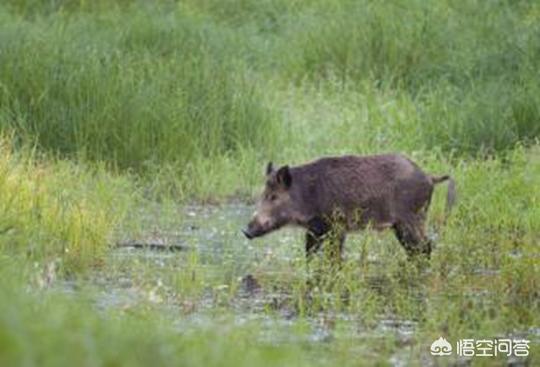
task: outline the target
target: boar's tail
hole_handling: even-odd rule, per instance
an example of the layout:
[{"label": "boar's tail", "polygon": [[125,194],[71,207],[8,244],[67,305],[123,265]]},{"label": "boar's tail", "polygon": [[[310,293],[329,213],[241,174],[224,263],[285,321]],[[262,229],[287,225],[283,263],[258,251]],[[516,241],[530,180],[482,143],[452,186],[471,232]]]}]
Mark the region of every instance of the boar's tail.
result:
[{"label": "boar's tail", "polygon": [[448,175],[445,175],[441,176],[431,176],[432,183],[435,185],[445,181],[448,181],[448,185],[446,203],[446,207],[445,209],[447,216],[454,205],[456,200],[456,192],[455,181]]}]

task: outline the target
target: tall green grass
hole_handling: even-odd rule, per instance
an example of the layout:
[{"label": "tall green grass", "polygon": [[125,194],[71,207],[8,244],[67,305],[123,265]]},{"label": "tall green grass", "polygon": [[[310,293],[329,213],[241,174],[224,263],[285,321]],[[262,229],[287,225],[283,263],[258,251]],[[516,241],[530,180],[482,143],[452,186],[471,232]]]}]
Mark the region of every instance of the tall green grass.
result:
[{"label": "tall green grass", "polygon": [[[322,100],[335,100],[342,107],[376,111],[400,100],[396,110],[407,137],[393,136],[393,126],[385,116],[377,140],[393,141],[387,147],[408,151],[438,149],[458,155],[492,154],[512,148],[519,142],[531,142],[540,135],[539,64],[540,7],[534,2],[453,2],[393,1],[380,4],[367,1],[319,1],[297,2],[273,1],[172,1],[156,4],[134,1],[27,1],[9,1],[0,7],[0,128],[14,130],[18,138],[76,159],[107,162],[112,166],[136,171],[151,181],[165,172],[172,177],[166,188],[191,196],[207,196],[209,192],[236,193],[252,163],[269,159],[294,157],[312,149],[310,133],[322,127],[346,138],[358,129],[372,133],[370,116],[353,116],[344,124],[336,114],[317,124],[292,119],[287,113],[294,101],[286,98],[292,88],[297,95],[314,89]],[[351,144],[327,138],[323,148],[313,152],[316,156],[333,147],[355,152],[359,145],[376,150],[380,147],[364,137]],[[238,178],[223,187],[218,176],[230,174]],[[197,177],[203,166],[217,175]],[[194,182],[204,181],[207,193],[200,193]],[[308,128],[300,134],[290,134],[299,124]],[[358,95],[379,97],[356,99]]]},{"label": "tall green grass", "polygon": [[513,147],[519,141],[533,141],[540,133],[540,104],[538,91],[540,50],[538,43],[540,10],[536,2],[471,1],[467,2],[440,1],[436,3],[421,1],[394,1],[379,3],[368,1],[348,1],[270,2],[236,1],[233,7],[217,1],[192,2],[219,22],[236,28],[241,32],[252,32],[273,45],[267,51],[269,61],[263,60],[262,64],[294,83],[303,83],[307,79],[317,86],[340,85],[342,97],[349,90],[371,88],[392,89],[397,94],[412,98],[417,113],[407,116],[414,128],[420,130],[422,148],[432,149],[437,147],[460,154],[493,153]]},{"label": "tall green grass", "polygon": [[288,74],[297,79],[307,77],[322,85],[328,81],[349,87],[363,87],[365,81],[372,81],[372,88],[393,89],[399,94],[411,96],[420,115],[409,117],[421,132],[423,148],[439,147],[460,154],[493,153],[510,148],[520,141],[531,141],[540,134],[540,103],[538,90],[540,50],[538,43],[540,11],[536,3],[482,2],[455,2],[393,1],[382,4],[365,1],[325,2],[313,11],[301,11],[284,37],[289,39],[282,50],[283,54],[290,55],[286,68]]},{"label": "tall green grass", "polygon": [[80,166],[64,161],[46,162],[42,156],[26,148],[21,151],[15,151],[9,138],[0,138],[0,226],[0,253],[16,259],[23,259],[53,273],[57,271],[68,273],[81,273],[89,268],[100,264],[112,244],[114,232],[128,210],[137,200],[137,191],[128,179],[107,174],[103,168],[91,168]]},{"label": "tall green grass", "polygon": [[68,17],[58,13],[32,20],[18,17],[4,9],[3,17],[10,20],[3,23],[0,57],[1,90],[0,95],[1,127],[14,129],[24,140],[37,142],[39,147],[83,160],[104,161],[123,169],[131,168],[143,173],[160,164],[171,164],[180,167],[199,157],[211,159],[251,147],[261,151],[276,145],[276,122],[249,76],[241,72],[242,64],[231,56],[232,52],[223,45],[231,42],[230,35],[209,29],[177,12],[170,13],[163,9],[148,12],[141,10],[111,11],[98,16],[80,14]]}]

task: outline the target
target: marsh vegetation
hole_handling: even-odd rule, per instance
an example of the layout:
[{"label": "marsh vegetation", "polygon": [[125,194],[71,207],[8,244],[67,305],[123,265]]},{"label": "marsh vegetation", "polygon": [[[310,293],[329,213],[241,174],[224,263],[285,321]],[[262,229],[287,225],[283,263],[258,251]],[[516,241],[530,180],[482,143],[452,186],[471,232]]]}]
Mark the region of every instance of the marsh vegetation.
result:
[{"label": "marsh vegetation", "polygon": [[[529,360],[475,357],[471,364],[538,363],[540,350],[540,5],[533,1],[317,1],[196,0],[151,2],[132,0],[5,0],[0,7],[0,365],[50,366],[171,365],[428,365],[470,363],[465,358],[430,356],[429,345],[441,335],[454,343],[459,339],[525,338],[531,340]],[[361,154],[402,151],[431,173],[451,173],[457,183],[459,202],[445,221],[443,189],[436,191],[428,219],[429,235],[436,244],[429,264],[410,263],[391,233],[362,232],[348,239],[343,269],[324,278],[325,262],[305,264],[302,233],[291,229],[249,243],[240,232],[262,187],[265,162],[296,164],[324,155]],[[128,242],[177,244],[183,251],[136,250],[115,245]],[[317,287],[309,284],[315,267],[324,274]]]}]

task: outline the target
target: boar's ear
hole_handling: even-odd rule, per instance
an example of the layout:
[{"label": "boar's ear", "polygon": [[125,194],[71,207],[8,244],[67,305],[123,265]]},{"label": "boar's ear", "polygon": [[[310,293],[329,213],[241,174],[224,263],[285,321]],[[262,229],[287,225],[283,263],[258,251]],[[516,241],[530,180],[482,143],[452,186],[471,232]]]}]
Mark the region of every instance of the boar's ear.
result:
[{"label": "boar's ear", "polygon": [[292,177],[290,173],[289,166],[288,167],[287,165],[282,167],[278,170],[276,174],[276,178],[277,182],[285,188],[287,189],[291,186],[292,182]]},{"label": "boar's ear", "polygon": [[266,174],[267,176],[271,174],[272,173],[274,169],[273,168],[273,163],[271,162],[270,161],[267,165],[266,170]]}]

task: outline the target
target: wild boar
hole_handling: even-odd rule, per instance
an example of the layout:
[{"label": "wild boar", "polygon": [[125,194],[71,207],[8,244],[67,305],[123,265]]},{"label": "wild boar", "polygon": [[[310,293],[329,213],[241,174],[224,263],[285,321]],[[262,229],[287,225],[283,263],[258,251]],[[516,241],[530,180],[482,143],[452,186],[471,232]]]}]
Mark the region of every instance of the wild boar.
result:
[{"label": "wild boar", "polygon": [[446,206],[446,211],[450,209],[455,200],[455,183],[449,175],[435,176],[426,174],[413,162],[405,156],[397,154],[383,154],[385,155],[326,157],[296,167],[283,166],[275,171],[271,162],[266,168],[266,184],[252,219],[243,232],[248,239],[259,237],[278,229],[286,225],[295,225],[306,229],[305,249],[308,258],[320,248],[325,238],[332,236],[338,258],[341,259],[346,233],[368,227],[380,230],[392,228],[397,238],[409,256],[420,254],[429,256],[432,250],[432,245],[425,232],[425,221],[435,185],[444,181],[449,181]]}]

